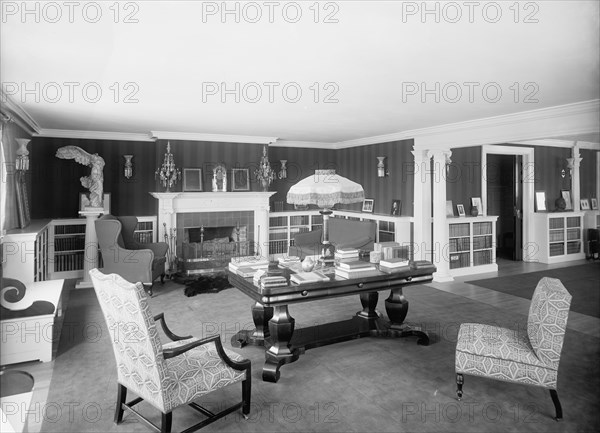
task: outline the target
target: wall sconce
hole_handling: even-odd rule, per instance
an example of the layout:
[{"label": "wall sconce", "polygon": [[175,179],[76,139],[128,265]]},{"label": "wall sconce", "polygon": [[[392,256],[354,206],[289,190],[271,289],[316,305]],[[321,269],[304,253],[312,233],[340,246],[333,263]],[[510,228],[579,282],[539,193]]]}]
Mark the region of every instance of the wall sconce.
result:
[{"label": "wall sconce", "polygon": [[16,170],[21,171],[28,171],[29,167],[29,156],[28,158],[29,152],[27,146],[31,139],[15,138],[19,146],[16,152],[16,160],[15,162],[16,166]]},{"label": "wall sconce", "polygon": [[[577,156],[570,158],[566,158],[567,163],[567,167],[569,170],[569,175],[572,177],[574,167],[579,167],[579,166],[582,160],[578,153]],[[565,173],[564,175],[565,170],[563,168],[561,175],[564,179],[565,175]]]},{"label": "wall sconce", "polygon": [[287,160],[280,160],[281,166],[280,170],[278,174],[279,179],[286,179],[287,177],[287,171],[286,166]]},{"label": "wall sconce", "polygon": [[123,155],[124,159],[125,159],[124,170],[124,177],[128,179],[132,177],[133,169],[132,163],[132,159],[133,155]]},{"label": "wall sconce", "polygon": [[377,173],[378,177],[384,177],[389,176],[389,171],[386,171],[384,162],[385,156],[380,156],[376,157],[378,160],[377,169]]}]

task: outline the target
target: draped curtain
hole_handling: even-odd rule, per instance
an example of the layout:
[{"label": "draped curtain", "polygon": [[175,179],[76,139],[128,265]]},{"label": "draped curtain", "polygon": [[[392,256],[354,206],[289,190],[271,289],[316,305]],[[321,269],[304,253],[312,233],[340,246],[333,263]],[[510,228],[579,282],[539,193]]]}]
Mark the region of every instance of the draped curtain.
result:
[{"label": "draped curtain", "polygon": [[0,227],[4,230],[9,230],[18,227],[18,219],[15,180],[16,141],[15,140],[18,126],[12,122],[1,119],[0,142],[1,163],[0,202]]}]

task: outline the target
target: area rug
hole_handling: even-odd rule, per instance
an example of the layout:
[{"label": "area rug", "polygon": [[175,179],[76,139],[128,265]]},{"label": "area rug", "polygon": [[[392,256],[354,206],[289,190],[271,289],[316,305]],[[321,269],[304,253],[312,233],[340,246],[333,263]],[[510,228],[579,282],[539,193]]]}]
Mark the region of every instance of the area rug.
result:
[{"label": "area rug", "polygon": [[536,286],[540,279],[545,276],[560,279],[573,298],[571,302],[571,310],[583,314],[600,318],[600,263],[590,263],[582,265],[553,269],[510,276],[479,280],[467,281],[467,283],[528,299],[531,299]]},{"label": "area rug", "polygon": [[174,278],[177,283],[185,285],[184,292],[185,296],[190,297],[200,294],[211,293],[217,293],[223,290],[231,287],[227,277],[223,274],[213,274],[211,275],[200,275],[192,277],[186,277]]}]

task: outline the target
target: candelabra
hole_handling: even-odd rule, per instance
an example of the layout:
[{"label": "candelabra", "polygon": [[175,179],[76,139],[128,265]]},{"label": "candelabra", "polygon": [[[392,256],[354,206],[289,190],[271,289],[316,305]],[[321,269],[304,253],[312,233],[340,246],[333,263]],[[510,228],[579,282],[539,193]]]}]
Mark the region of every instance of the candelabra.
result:
[{"label": "candelabra", "polygon": [[181,173],[179,169],[175,166],[173,154],[171,153],[170,142],[168,142],[167,147],[167,151],[165,154],[163,163],[161,167],[156,170],[155,175],[159,177],[163,187],[166,187],[166,192],[170,192],[170,188],[175,185],[181,177]]},{"label": "candelabra", "polygon": [[263,148],[263,154],[258,168],[255,172],[256,178],[260,181],[264,191],[267,191],[270,184],[276,177],[275,171],[271,167],[268,158],[266,145]]}]

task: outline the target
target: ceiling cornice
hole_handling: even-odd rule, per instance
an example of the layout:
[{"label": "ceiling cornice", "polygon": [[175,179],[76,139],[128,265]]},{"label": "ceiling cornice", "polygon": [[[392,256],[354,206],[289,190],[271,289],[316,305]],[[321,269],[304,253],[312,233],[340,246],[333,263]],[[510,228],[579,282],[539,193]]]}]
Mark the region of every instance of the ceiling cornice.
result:
[{"label": "ceiling cornice", "polygon": [[496,144],[541,139],[554,136],[566,136],[579,134],[600,133],[600,126],[598,119],[600,112],[600,99],[582,102],[486,118],[416,130],[408,131],[415,139],[415,149],[430,149],[438,147],[449,148],[466,147],[487,144]]},{"label": "ceiling cornice", "polygon": [[12,101],[11,97],[7,95],[0,88],[0,98],[2,110],[6,115],[10,116],[13,121],[30,135],[35,135],[39,132],[40,128],[36,121],[22,108],[17,104]]},{"label": "ceiling cornice", "polygon": [[508,144],[513,144],[533,146],[555,147],[564,148],[573,148],[577,144],[580,149],[600,150],[600,143],[596,143],[584,141],[572,140],[545,139],[544,139],[536,140],[520,141]]},{"label": "ceiling cornice", "polygon": [[270,146],[275,147],[300,148],[305,148],[328,149],[335,150],[335,143],[315,142],[301,141],[283,140],[279,140]]},{"label": "ceiling cornice", "polygon": [[136,133],[107,132],[103,131],[91,131],[71,130],[49,129],[41,129],[36,136],[58,138],[85,139],[104,140],[127,141],[139,141],[154,142],[155,139],[150,138],[148,134]]},{"label": "ceiling cornice", "polygon": [[276,137],[248,136],[242,135],[213,134],[197,133],[171,132],[169,131],[150,131],[150,137],[154,139],[161,139],[191,141],[216,142],[245,143],[269,144],[273,144],[279,139]]}]

